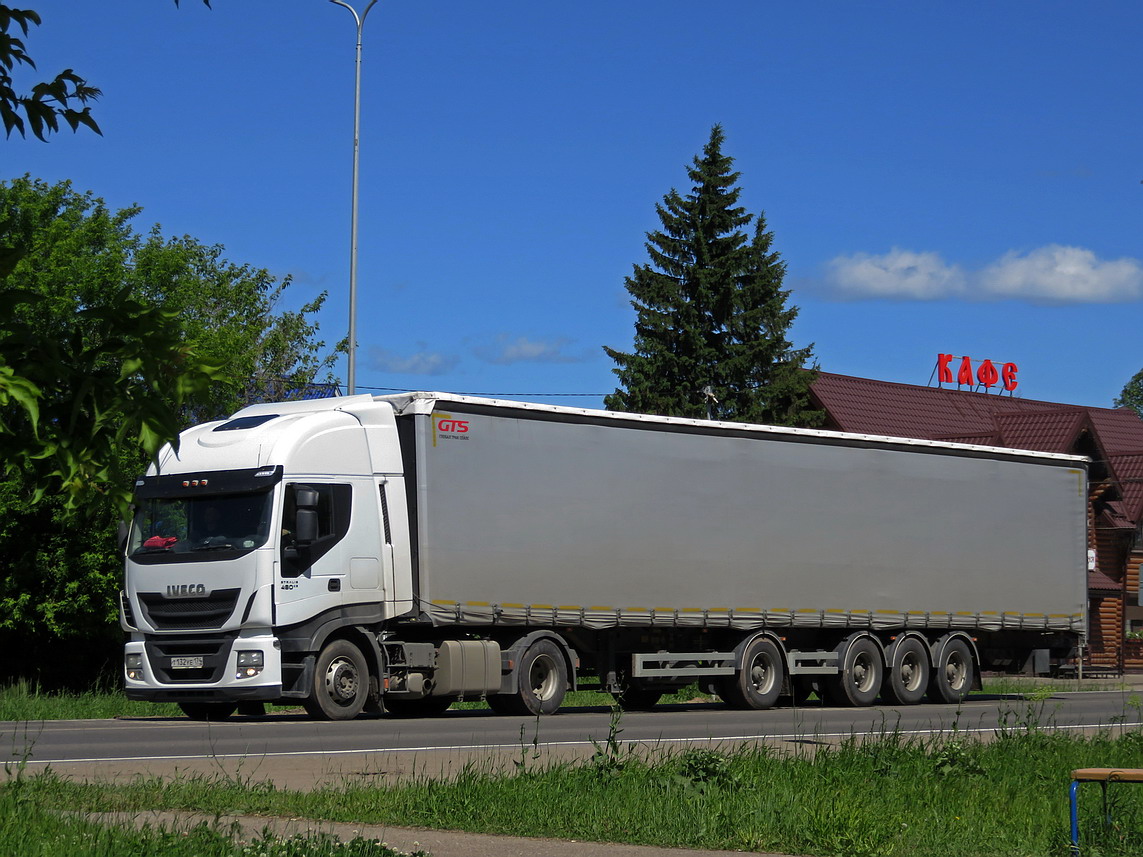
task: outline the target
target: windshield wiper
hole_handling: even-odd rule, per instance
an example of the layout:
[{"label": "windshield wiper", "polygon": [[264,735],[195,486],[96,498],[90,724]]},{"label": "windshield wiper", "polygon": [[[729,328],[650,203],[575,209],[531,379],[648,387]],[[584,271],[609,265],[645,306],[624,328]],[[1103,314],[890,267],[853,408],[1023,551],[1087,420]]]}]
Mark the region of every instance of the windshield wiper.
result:
[{"label": "windshield wiper", "polygon": [[233,550],[237,547],[232,543],[228,542],[223,542],[221,543],[214,543],[206,545],[201,545],[190,549],[195,552],[202,551],[206,551],[230,549]]}]

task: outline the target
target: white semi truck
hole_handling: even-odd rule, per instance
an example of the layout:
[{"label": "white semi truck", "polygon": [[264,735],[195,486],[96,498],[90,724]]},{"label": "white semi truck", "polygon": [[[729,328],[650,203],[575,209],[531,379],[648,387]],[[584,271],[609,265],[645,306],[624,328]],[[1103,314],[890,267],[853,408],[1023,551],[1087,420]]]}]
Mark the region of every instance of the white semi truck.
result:
[{"label": "white semi truck", "polygon": [[977,683],[980,669],[1021,671],[1037,650],[1064,657],[1086,629],[1087,460],[1073,456],[822,431],[626,414],[422,392],[388,396],[357,396],[247,407],[229,419],[193,427],[135,484],[136,510],[127,545],[123,614],[126,693],[130,698],[174,701],[192,718],[224,718],[244,703],[301,704],[315,718],[344,720],[370,709],[398,715],[440,714],[457,699],[485,699],[498,713],[553,713],[580,678],[594,677],[626,707],[649,708],[665,691],[696,681],[735,708],[760,709],[816,692],[833,704],[957,702]]}]

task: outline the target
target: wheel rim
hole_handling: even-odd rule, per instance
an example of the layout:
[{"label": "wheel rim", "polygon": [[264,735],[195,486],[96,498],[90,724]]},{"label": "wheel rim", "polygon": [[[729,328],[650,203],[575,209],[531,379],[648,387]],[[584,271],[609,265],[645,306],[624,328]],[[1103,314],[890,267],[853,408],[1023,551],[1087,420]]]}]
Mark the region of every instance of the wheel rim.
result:
[{"label": "wheel rim", "polygon": [[763,696],[772,690],[775,679],[775,673],[769,658],[764,654],[758,654],[750,664],[749,677],[750,685],[754,693]]},{"label": "wheel rim", "polygon": [[967,664],[960,651],[953,651],[948,654],[944,669],[946,685],[952,690],[959,692],[964,686],[967,680]]},{"label": "wheel rim", "polygon": [[327,695],[331,700],[339,705],[351,704],[357,698],[359,683],[359,678],[356,668],[348,658],[340,657],[334,659],[330,664],[325,676],[325,684]]},{"label": "wheel rim", "polygon": [[900,675],[901,683],[907,691],[914,692],[918,691],[922,685],[923,671],[919,657],[915,652],[904,652],[900,666]]},{"label": "wheel rim", "polygon": [[558,670],[552,657],[546,654],[539,654],[533,661],[529,669],[529,686],[534,696],[541,701],[545,701],[554,697],[557,691],[558,683]]},{"label": "wheel rim", "polygon": [[869,653],[861,651],[856,654],[851,671],[852,680],[855,687],[859,692],[865,693],[871,690],[876,679],[876,670]]}]

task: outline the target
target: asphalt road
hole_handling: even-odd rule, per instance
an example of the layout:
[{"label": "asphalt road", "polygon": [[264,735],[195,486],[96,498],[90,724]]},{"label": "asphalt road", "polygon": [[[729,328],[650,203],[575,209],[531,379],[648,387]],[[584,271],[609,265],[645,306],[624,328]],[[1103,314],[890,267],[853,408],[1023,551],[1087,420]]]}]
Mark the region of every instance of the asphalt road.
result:
[{"label": "asphalt road", "polygon": [[[612,724],[609,708],[567,708],[558,715],[539,719],[497,716],[485,711],[450,711],[441,717],[420,719],[364,718],[349,722],[313,722],[299,715],[274,713],[261,717],[235,717],[222,723],[199,723],[180,718],[131,718],[112,720],[0,723],[0,753],[9,770],[22,761],[30,773],[48,766],[64,775],[121,779],[146,774],[198,773],[269,780],[287,788],[311,788],[318,784],[366,778],[371,781],[396,779],[410,775],[444,776],[470,762],[504,765],[588,756],[607,739]],[[1052,729],[1137,728],[1143,726],[1137,690],[1109,692],[1059,693],[1042,702],[1029,702],[1019,697],[975,696],[960,707],[932,705],[854,709],[813,707],[752,712],[732,711],[718,704],[667,705],[650,712],[624,712],[618,726],[618,739],[650,752],[694,746],[732,747],[744,743],[764,742],[787,751],[806,751],[856,735],[890,732],[919,736],[953,731],[991,737],[1002,723],[1017,729],[1029,722]]]}]

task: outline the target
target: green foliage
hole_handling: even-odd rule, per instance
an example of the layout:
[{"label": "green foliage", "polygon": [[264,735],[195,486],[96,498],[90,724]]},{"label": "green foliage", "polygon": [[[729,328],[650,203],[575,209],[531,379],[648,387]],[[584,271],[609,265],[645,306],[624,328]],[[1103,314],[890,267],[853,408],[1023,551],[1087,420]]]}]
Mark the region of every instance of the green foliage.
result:
[{"label": "green foliage", "polygon": [[94,195],[77,193],[67,182],[53,185],[27,177],[0,184],[0,272],[0,448],[6,480],[0,483],[0,545],[7,572],[0,581],[0,631],[60,638],[94,634],[115,635],[116,583],[121,573],[115,529],[130,496],[130,485],[157,450],[187,424],[225,415],[253,400],[276,398],[316,380],[331,364],[312,317],[324,302],[324,294],[295,312],[277,308],[290,279],[278,280],[264,270],[226,261],[221,247],[204,245],[189,237],[166,239],[157,226],[142,236],[131,227],[139,207],[112,212]]},{"label": "green foliage", "polygon": [[[812,346],[796,350],[786,337],[798,308],[786,305],[790,291],[781,289],[786,265],[772,248],[773,234],[767,230],[764,214],[752,215],[739,206],[738,172],[732,172],[733,158],[722,154],[723,130],[715,125],[703,152],[687,170],[693,191],[685,196],[673,188],[656,208],[663,229],[646,235],[650,263],[637,266],[625,282],[637,314],[633,352],[603,348],[619,366],[613,370],[623,386],[604,400],[608,409],[688,417],[794,425],[818,425],[824,414],[809,409],[809,389],[814,374],[805,368],[812,357]],[[753,235],[744,231],[753,221]]]},{"label": "green foliage", "polygon": [[33,84],[28,94],[18,94],[12,74],[18,66],[36,67],[28,53],[23,39],[27,37],[31,27],[41,25],[41,18],[33,9],[22,10],[0,4],[0,117],[9,138],[14,130],[24,137],[29,129],[37,139],[43,140],[60,129],[60,119],[75,132],[81,125],[102,134],[86,105],[100,96],[102,92],[70,69],[61,70],[53,79]]},{"label": "green foliage", "polygon": [[1113,402],[1113,408],[1127,407],[1132,409],[1138,414],[1143,416],[1143,369],[1132,377],[1125,385],[1120,394]]}]

